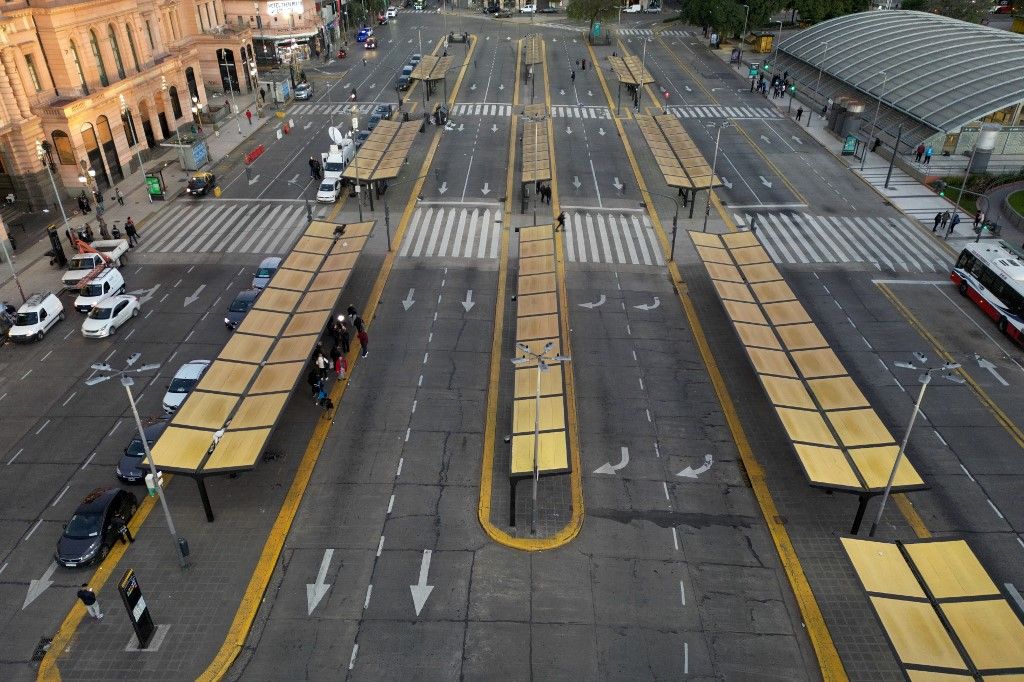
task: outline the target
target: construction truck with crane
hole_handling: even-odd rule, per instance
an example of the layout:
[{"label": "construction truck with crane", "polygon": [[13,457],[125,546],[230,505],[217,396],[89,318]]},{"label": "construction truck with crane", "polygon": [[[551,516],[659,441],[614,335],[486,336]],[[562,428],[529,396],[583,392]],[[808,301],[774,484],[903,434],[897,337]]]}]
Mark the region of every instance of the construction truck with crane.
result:
[{"label": "construction truck with crane", "polygon": [[73,289],[82,288],[104,270],[110,267],[119,267],[126,264],[126,254],[129,248],[128,241],[123,239],[100,240],[89,243],[75,236],[74,245],[78,253],[71,257],[68,264],[68,269],[62,277],[62,282],[66,288]]}]

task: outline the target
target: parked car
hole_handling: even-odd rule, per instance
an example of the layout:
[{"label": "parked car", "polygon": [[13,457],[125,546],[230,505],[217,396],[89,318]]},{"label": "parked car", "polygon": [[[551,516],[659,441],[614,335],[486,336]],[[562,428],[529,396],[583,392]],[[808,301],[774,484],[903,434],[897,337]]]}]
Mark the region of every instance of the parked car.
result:
[{"label": "parked car", "polygon": [[558,8],[551,6],[540,8],[536,11],[539,13],[548,14],[554,14],[558,12]]},{"label": "parked car", "polygon": [[239,292],[229,306],[224,321],[228,329],[235,330],[241,323],[250,309],[251,309],[262,290],[254,288]]},{"label": "parked car", "polygon": [[198,171],[191,176],[187,184],[186,192],[194,196],[206,195],[211,192],[215,186],[215,177],[214,173],[207,171]]},{"label": "parked car", "polygon": [[120,536],[120,528],[131,520],[138,508],[138,499],[133,493],[119,488],[107,487],[94,490],[86,496],[66,525],[58,541],[55,556],[57,562],[66,567],[86,566],[103,560]]},{"label": "parked car", "polygon": [[418,53],[414,53],[410,56],[409,63],[414,66],[419,64],[422,60],[422,54]]},{"label": "parked car", "polygon": [[394,107],[390,104],[378,104],[373,111],[373,115],[379,116],[382,119],[390,120],[394,114]]},{"label": "parked car", "polygon": [[53,293],[35,293],[15,312],[13,324],[8,331],[8,338],[15,342],[25,342],[33,340],[41,340],[50,329],[58,322],[64,319],[65,315],[62,303]]},{"label": "parked car", "polygon": [[332,178],[325,178],[320,185],[316,197],[316,201],[320,203],[335,203],[341,192],[342,183],[340,178],[336,177]]},{"label": "parked car", "polygon": [[264,289],[268,285],[270,280],[276,272],[279,267],[282,260],[280,257],[268,257],[263,259],[254,275],[251,286],[257,289]]},{"label": "parked car", "polygon": [[195,387],[210,366],[210,360],[198,359],[186,363],[179,368],[172,379],[162,401],[162,406],[165,412],[172,413],[176,411]]},{"label": "parked car", "polygon": [[117,295],[105,299],[95,305],[88,313],[81,329],[83,336],[89,338],[105,338],[112,335],[129,320],[139,314],[140,308],[140,302],[138,297],[130,295]]},{"label": "parked car", "polygon": [[82,313],[88,313],[96,305],[107,298],[125,293],[125,282],[119,270],[115,268],[107,268],[79,289],[79,295],[76,299],[74,305],[77,310]]},{"label": "parked car", "polygon": [[370,135],[370,131],[366,130],[361,130],[355,137],[354,142],[357,149],[361,147],[364,142],[368,139]]},{"label": "parked car", "polygon": [[637,3],[636,4],[632,4],[627,7],[622,11],[625,13],[639,13],[643,10],[641,4]]},{"label": "parked car", "polygon": [[296,85],[294,96],[296,100],[307,100],[311,99],[313,92],[313,85],[308,82],[301,82]]},{"label": "parked car", "polygon": [[536,12],[536,6],[532,4],[525,4],[520,7],[519,12],[523,14],[532,14]]},{"label": "parked car", "polygon": [[500,11],[495,12],[492,16],[499,19],[502,18],[511,18],[512,16],[511,12],[503,9],[498,10]]},{"label": "parked car", "polygon": [[[140,436],[136,433],[125,449],[115,469],[115,473],[118,479],[127,483],[137,483],[143,480],[149,471],[145,458],[145,451]],[[169,423],[168,419],[162,419],[144,428],[144,434],[149,447],[152,448]]]},{"label": "parked car", "polygon": [[411,80],[410,76],[406,75],[401,75],[396,82],[396,86],[398,90],[403,91],[408,90],[411,85]]},{"label": "parked car", "polygon": [[366,130],[372,132],[376,128],[379,123],[381,119],[380,115],[373,113],[369,118],[366,125]]},{"label": "parked car", "polygon": [[645,13],[661,13],[661,5],[653,3],[647,6],[644,10]]},{"label": "parked car", "polygon": [[366,27],[362,27],[358,32],[356,38],[357,42],[361,43],[366,41],[373,33],[372,28]]}]

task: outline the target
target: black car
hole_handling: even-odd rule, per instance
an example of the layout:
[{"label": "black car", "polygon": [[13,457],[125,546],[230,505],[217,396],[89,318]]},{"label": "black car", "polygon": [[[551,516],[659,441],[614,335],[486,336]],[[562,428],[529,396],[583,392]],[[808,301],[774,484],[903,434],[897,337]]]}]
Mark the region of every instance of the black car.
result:
[{"label": "black car", "polygon": [[119,530],[123,524],[127,524],[138,509],[138,500],[132,492],[118,488],[109,487],[95,489],[84,499],[67,524],[57,544],[55,558],[58,563],[66,567],[86,566],[103,560],[120,536]]},{"label": "black car", "polygon": [[368,139],[370,135],[370,131],[366,130],[362,130],[356,135],[354,143],[357,149],[361,147],[364,142]]},{"label": "black car", "polygon": [[206,195],[211,192],[215,186],[215,175],[207,171],[202,171],[194,174],[189,180],[186,188],[186,192],[194,196]]},{"label": "black car", "polygon": [[378,104],[373,111],[373,115],[379,116],[380,119],[385,119],[389,120],[392,119],[394,112],[394,107],[390,104]]},{"label": "black car", "polygon": [[[128,483],[136,483],[143,481],[149,469],[145,459],[145,451],[140,437],[136,434],[125,449],[115,471],[117,478]],[[152,448],[156,441],[166,428],[168,420],[160,420],[155,423],[145,427],[144,431],[149,447]]]},{"label": "black car", "polygon": [[253,288],[239,292],[228,308],[224,321],[228,329],[235,330],[241,323],[249,311],[253,306],[262,290]]},{"label": "black car", "polygon": [[539,8],[536,12],[543,14],[554,14],[558,12],[558,8],[549,6],[547,7]]}]

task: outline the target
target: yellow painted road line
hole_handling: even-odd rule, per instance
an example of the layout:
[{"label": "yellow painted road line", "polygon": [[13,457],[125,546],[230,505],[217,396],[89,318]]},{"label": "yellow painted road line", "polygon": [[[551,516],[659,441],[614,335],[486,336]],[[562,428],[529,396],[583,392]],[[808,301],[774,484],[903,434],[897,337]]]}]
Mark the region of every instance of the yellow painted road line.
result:
[{"label": "yellow painted road line", "polygon": [[[1006,414],[975,380],[962,368],[957,371],[966,381],[979,400],[990,412],[1010,436],[1015,440],[1019,447],[1024,448],[1024,432]],[[876,282],[876,285],[904,317],[907,322],[932,346],[936,353],[947,363],[955,363],[958,361],[941,344],[936,336],[929,331],[904,304],[900,301],[886,284]]]},{"label": "yellow painted road line", "polygon": [[[653,206],[646,184],[620,120],[616,118],[614,122],[646,205],[653,208],[648,212],[666,258],[668,270],[705,366],[739,454],[794,595],[823,676],[824,680],[847,680],[847,675],[791,540],[776,507],[763,470],[750,445],[728,389],[719,369],[688,291],[675,262],[669,259],[669,242],[657,213]],[[593,61],[595,56],[592,47],[587,44]],[[598,70],[599,79],[604,83],[603,74]]]},{"label": "yellow painted road line", "polygon": [[[37,680],[59,681],[61,677],[57,664],[59,658],[64,652],[86,614],[86,609],[77,599],[61,624],[51,643],[50,647],[40,664],[37,673]],[[88,583],[97,594],[113,574],[127,550],[129,546],[119,542],[111,550],[107,557],[99,566]],[[135,515],[128,525],[133,537],[137,536],[143,524],[155,507],[156,503],[156,496],[147,496],[141,503]],[[165,489],[173,478],[173,475],[165,473],[163,477]]]},{"label": "yellow painted road line", "polygon": [[[295,477],[272,529],[226,637],[213,661],[197,679],[202,680],[219,680],[226,674],[244,645],[274,570],[333,421],[321,419],[318,423],[308,444]],[[383,289],[389,278],[401,242],[416,206],[416,202],[440,141],[442,130],[437,129],[423,162],[393,239],[393,248],[385,257],[365,307],[363,317],[368,327],[374,318]],[[331,400],[339,406],[350,380],[336,382],[331,392]],[[358,349],[354,346],[349,354],[350,378],[359,360]]]},{"label": "yellow painted road line", "polygon": [[454,106],[458,91],[459,91],[467,69],[472,60],[478,38],[475,34],[470,37],[470,44],[462,67],[455,84],[452,89],[448,102],[449,110]]}]

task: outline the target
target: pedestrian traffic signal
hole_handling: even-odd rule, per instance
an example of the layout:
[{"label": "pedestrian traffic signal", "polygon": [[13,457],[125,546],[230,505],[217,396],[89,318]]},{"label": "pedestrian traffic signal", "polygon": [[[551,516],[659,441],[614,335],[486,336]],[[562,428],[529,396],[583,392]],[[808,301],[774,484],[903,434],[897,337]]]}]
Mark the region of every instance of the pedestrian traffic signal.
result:
[{"label": "pedestrian traffic signal", "polygon": [[946,186],[946,182],[941,180],[936,183],[936,190],[941,197],[945,197]]},{"label": "pedestrian traffic signal", "polygon": [[794,95],[796,92],[796,87],[795,83],[790,85],[789,90],[791,95]]}]

